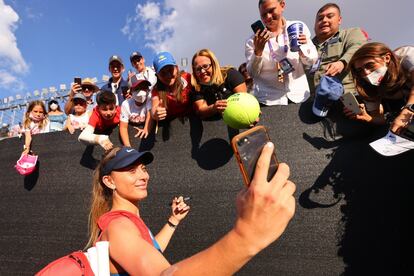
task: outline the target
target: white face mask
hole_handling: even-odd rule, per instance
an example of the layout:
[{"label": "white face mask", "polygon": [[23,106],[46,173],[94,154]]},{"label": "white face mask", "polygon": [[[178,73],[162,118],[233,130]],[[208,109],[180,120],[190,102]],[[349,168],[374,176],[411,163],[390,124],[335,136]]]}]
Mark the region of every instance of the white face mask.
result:
[{"label": "white face mask", "polygon": [[372,85],[377,86],[379,86],[386,73],[388,68],[387,67],[386,65],[385,65],[381,67],[372,72],[363,78]]},{"label": "white face mask", "polygon": [[53,111],[57,110],[58,106],[57,104],[53,103],[50,105],[50,109]]},{"label": "white face mask", "polygon": [[132,97],[136,102],[141,103],[145,102],[147,97],[147,92],[145,90],[141,90],[139,91],[135,91],[132,93]]},{"label": "white face mask", "polygon": [[44,114],[42,114],[36,115],[32,112],[29,113],[29,117],[33,122],[37,123],[41,121],[45,118]]}]

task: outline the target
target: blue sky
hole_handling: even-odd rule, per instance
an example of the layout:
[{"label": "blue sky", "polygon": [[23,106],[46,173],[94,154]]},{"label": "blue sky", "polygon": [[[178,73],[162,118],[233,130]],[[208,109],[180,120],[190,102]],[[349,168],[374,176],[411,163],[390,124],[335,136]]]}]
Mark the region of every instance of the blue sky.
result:
[{"label": "blue sky", "polygon": [[[143,1],[121,0],[117,1],[101,0],[0,0],[0,99],[12,95],[23,94],[52,86],[58,87],[62,83],[69,85],[75,76],[102,78],[102,74],[108,74],[107,62],[110,55],[117,54],[123,58],[127,69],[131,68],[128,57],[133,50],[140,50],[144,55],[150,65],[156,50],[170,50],[178,61],[183,57],[191,58],[196,50],[206,47],[212,49],[217,55],[222,65],[230,64],[237,66],[244,61],[244,41],[251,35],[250,24],[258,18],[257,0],[176,0]],[[409,44],[414,45],[414,32],[408,22],[412,12],[413,5],[410,0],[395,1],[393,6],[389,0],[341,0],[336,2],[342,7],[343,27],[361,26],[365,28],[373,40],[384,42],[394,48],[401,45]],[[328,1],[319,1],[287,0],[285,15],[288,19],[299,19],[304,21],[312,31],[316,10]]]},{"label": "blue sky", "polygon": [[[14,34],[16,38],[17,45],[28,68],[26,73],[13,72],[21,80],[9,86],[0,87],[0,98],[21,91],[32,91],[46,87],[57,86],[61,83],[69,84],[75,76],[87,77],[88,76],[101,78],[103,74],[107,74],[107,62],[110,55],[119,54],[127,61],[127,55],[138,48],[136,41],[131,41],[121,32],[121,28],[125,25],[128,14],[133,14],[136,4],[132,1],[82,1],[78,0],[64,1],[36,0],[27,0],[23,1],[5,1],[5,5],[10,5],[19,17]],[[151,56],[150,52],[142,47],[143,54]]]}]

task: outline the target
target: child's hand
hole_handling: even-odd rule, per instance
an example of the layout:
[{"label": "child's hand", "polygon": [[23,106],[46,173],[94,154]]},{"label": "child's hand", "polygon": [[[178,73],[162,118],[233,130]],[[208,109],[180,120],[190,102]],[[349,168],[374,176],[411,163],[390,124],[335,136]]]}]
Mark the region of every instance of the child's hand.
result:
[{"label": "child's hand", "polygon": [[133,137],[143,138],[147,138],[148,134],[148,130],[144,128],[142,129],[138,127],[134,127],[137,131],[136,135]]},{"label": "child's hand", "polygon": [[69,125],[68,128],[68,130],[70,134],[74,134],[75,130],[72,125]]},{"label": "child's hand", "polygon": [[112,149],[113,147],[113,146],[112,142],[108,139],[105,139],[101,141],[100,144],[105,150],[106,151],[108,151]]}]

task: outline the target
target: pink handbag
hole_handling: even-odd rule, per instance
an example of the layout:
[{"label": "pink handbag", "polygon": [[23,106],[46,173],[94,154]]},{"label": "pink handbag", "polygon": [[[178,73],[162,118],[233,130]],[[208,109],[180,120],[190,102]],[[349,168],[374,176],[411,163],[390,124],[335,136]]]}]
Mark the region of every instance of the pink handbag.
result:
[{"label": "pink handbag", "polygon": [[32,173],[35,170],[38,157],[37,155],[23,154],[16,163],[15,167],[18,172],[22,175],[28,175]]}]

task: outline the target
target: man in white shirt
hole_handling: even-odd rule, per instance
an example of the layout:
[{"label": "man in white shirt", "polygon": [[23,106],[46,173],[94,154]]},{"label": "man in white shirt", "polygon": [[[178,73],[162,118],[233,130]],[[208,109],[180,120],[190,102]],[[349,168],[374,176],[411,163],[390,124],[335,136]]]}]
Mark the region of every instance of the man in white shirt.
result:
[{"label": "man in white shirt", "polygon": [[[265,105],[287,105],[289,101],[296,103],[300,103],[306,101],[310,94],[310,90],[304,70],[303,65],[310,66],[317,61],[318,56],[317,51],[310,38],[310,32],[306,24],[300,21],[291,21],[287,20],[282,16],[286,5],[284,0],[259,0],[259,11],[263,22],[266,27],[263,31],[259,30],[246,41],[245,48],[245,53],[247,61],[247,70],[253,78],[253,92],[259,102]],[[300,44],[299,51],[291,51],[287,29],[292,23],[301,23],[303,27],[303,33],[297,38]]]},{"label": "man in white shirt", "polygon": [[[136,51],[131,54],[130,59],[131,65],[136,69],[136,73],[133,72],[129,72],[128,77],[129,81],[134,74],[138,80],[141,79],[149,81],[151,84],[150,89],[151,91],[153,87],[157,81],[157,78],[154,70],[150,67],[146,67],[145,64],[145,59],[140,52]],[[130,80],[130,84],[131,86],[131,82]]]}]

